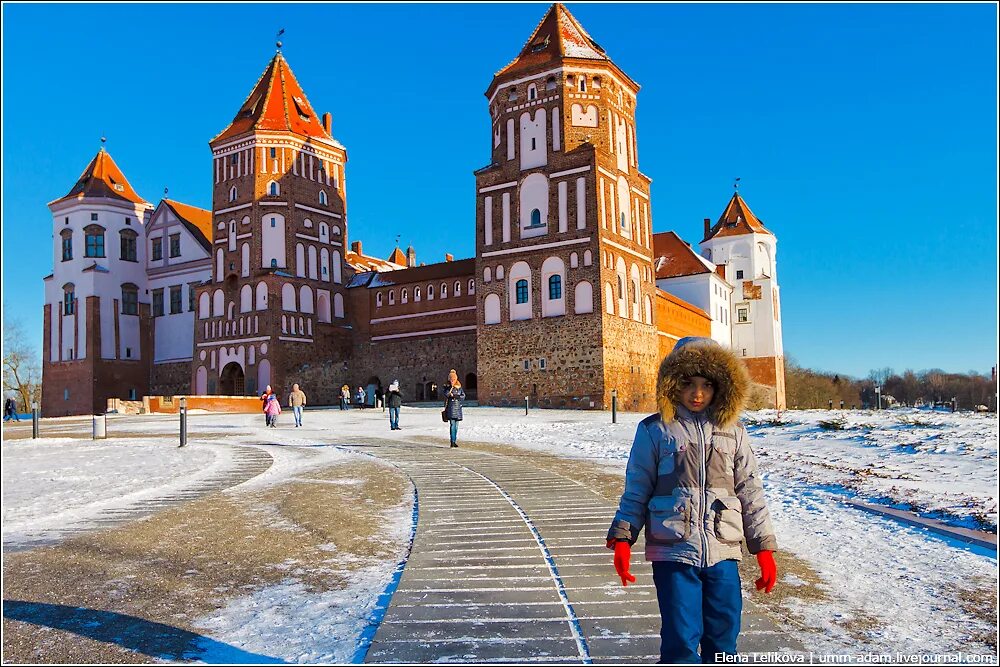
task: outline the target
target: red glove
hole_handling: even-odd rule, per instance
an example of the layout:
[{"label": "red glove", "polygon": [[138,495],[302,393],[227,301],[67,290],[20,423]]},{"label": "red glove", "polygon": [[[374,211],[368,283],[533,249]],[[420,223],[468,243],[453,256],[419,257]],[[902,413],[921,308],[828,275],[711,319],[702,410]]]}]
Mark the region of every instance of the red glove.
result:
[{"label": "red glove", "polygon": [[758,553],[757,558],[761,573],[761,577],[757,579],[755,583],[757,590],[764,590],[765,593],[770,593],[776,584],[777,576],[776,565],[771,551],[764,550]]},{"label": "red glove", "polygon": [[634,576],[629,573],[631,551],[629,543],[624,540],[607,540],[607,548],[614,550],[614,558],[613,560],[615,569],[622,582],[623,586],[627,586],[628,582],[634,583],[636,580]]}]

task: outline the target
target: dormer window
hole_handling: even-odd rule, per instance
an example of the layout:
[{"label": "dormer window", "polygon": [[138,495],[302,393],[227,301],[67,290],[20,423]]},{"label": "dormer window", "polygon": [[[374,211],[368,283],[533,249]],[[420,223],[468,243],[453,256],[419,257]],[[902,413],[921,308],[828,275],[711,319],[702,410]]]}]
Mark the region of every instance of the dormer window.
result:
[{"label": "dormer window", "polygon": [[307,121],[311,119],[311,114],[308,109],[305,102],[301,97],[296,96],[292,98],[296,108],[296,109],[302,118]]},{"label": "dormer window", "polygon": [[550,41],[548,35],[543,39],[537,41],[532,44],[530,49],[531,53],[538,53],[544,50],[548,45]]}]

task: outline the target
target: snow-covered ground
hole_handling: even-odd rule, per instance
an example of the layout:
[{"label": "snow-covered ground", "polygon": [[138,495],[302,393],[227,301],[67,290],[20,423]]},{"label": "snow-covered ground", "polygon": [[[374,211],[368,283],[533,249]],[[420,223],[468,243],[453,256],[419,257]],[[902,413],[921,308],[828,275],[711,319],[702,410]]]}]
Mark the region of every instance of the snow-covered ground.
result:
[{"label": "snow-covered ground", "polygon": [[[875,411],[785,411],[776,425],[773,410],[746,414],[780,546],[808,563],[823,579],[827,600],[789,603],[810,629],[800,638],[816,651],[991,652],[971,636],[995,633],[995,622],[968,613],[956,591],[981,595],[997,585],[997,556],[893,520],[856,510],[842,502],[846,495],[874,501],[911,504],[959,526],[997,525],[998,431],[996,416],[909,410]],[[290,428],[290,417],[278,430],[264,430],[259,415],[191,416],[192,444],[182,462],[155,448],[157,439],[172,443],[177,421],[136,418],[128,430],[148,432],[150,437],[128,443],[77,441],[8,441],[3,444],[4,530],[33,520],[58,522],[61,505],[90,497],[99,502],[153,485],[167,488],[188,471],[225,456],[197,438],[198,429],[232,434],[215,443],[281,443],[267,450],[278,458],[273,469],[248,485],[275,483],[298,475],[308,450],[328,464],[345,455],[327,443],[350,444],[371,437],[402,440],[417,435],[447,436],[437,409],[403,407],[400,431],[390,431],[383,411],[306,410],[304,429]],[[203,625],[212,638],[294,662],[348,660],[368,614],[397,563],[383,563],[370,582],[328,595],[307,595],[292,581],[232,601]],[[505,443],[594,462],[623,473],[636,425],[645,414],[619,413],[619,424],[611,424],[609,413],[544,410],[467,408],[458,439]],[[402,546],[411,522],[405,507],[391,523]],[[135,478],[134,461],[142,458],[148,479]],[[779,579],[779,586],[795,587],[803,582],[793,575]],[[122,449],[149,447],[148,455],[123,456]],[[323,632],[300,632],[296,628],[323,622]],[[819,422],[842,420],[844,429],[824,429]],[[119,491],[97,487],[120,477]],[[315,644],[329,632],[344,639]],[[853,637],[846,628],[852,618],[857,621]],[[77,474],[89,466],[93,474]],[[345,618],[349,625],[333,627]]]}]

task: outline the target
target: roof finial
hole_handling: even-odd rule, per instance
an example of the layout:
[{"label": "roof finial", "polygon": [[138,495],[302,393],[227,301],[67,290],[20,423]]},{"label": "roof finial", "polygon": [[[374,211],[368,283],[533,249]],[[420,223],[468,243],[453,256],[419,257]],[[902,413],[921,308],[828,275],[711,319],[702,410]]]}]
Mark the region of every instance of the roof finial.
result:
[{"label": "roof finial", "polygon": [[738,190],[740,185],[740,180],[742,180],[738,177],[736,177],[734,181],[734,186],[735,194],[739,195],[738,194]]},{"label": "roof finial", "polygon": [[101,143],[101,146],[100,150],[104,152],[104,146],[107,140],[106,136],[102,135],[100,139]]},{"label": "roof finial", "polygon": [[277,32],[276,37],[276,46],[279,53],[282,47],[282,43],[278,38],[285,32],[283,28]]},{"label": "roof finial", "polygon": [[164,194],[164,198],[166,198],[168,193],[168,187],[164,187],[163,194]]}]

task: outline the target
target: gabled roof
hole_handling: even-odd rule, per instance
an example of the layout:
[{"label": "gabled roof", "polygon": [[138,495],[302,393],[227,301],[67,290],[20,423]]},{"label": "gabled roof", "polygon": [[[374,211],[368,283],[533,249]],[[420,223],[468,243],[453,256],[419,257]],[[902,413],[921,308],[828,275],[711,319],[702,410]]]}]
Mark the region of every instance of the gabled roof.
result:
[{"label": "gabled roof", "polygon": [[656,279],[670,278],[716,272],[716,266],[701,256],[673,231],[667,231],[653,234],[654,265]]},{"label": "gabled roof", "polygon": [[304,136],[321,139],[340,145],[323,127],[321,120],[309,103],[304,92],[280,51],[274,56],[232,121],[221,133],[211,140],[211,144],[257,130],[288,131]]},{"label": "gabled roof", "polygon": [[345,252],[344,259],[346,263],[359,272],[372,271],[393,271],[405,268],[405,260],[402,264],[398,264],[390,260],[385,260],[378,258],[361,254],[349,250]]},{"label": "gabled roof", "polygon": [[755,233],[773,235],[753,213],[737,191],[731,199],[723,213],[717,222],[708,232],[702,242],[718,237],[742,235]]},{"label": "gabled roof", "polygon": [[513,61],[496,73],[497,77],[514,72],[558,64],[564,58],[574,58],[610,62],[602,47],[595,42],[565,6],[560,3],[554,3],[549,9],[525,44],[520,53]]},{"label": "gabled roof", "polygon": [[173,200],[163,199],[162,203],[169,208],[195,238],[206,250],[211,251],[213,234],[212,225],[212,212]]},{"label": "gabled roof", "polygon": [[151,205],[138,195],[109,154],[102,146],[98,152],[85,169],[75,184],[66,195],[49,203],[51,205],[70,199],[97,198],[101,197],[121,200],[139,204]]}]

